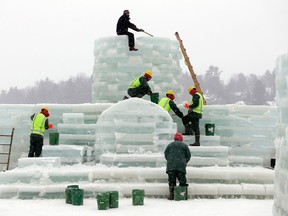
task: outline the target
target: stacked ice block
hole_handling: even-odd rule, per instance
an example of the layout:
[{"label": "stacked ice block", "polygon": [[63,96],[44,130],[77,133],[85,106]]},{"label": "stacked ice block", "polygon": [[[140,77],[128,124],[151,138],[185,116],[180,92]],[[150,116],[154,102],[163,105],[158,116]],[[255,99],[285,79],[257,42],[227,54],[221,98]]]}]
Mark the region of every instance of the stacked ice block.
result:
[{"label": "stacked ice block", "polygon": [[169,142],[173,141],[173,137],[177,129],[177,125],[173,122],[171,117],[168,112],[156,104],[139,98],[132,98],[117,103],[102,113],[97,122],[96,127],[96,134],[95,151],[96,159],[105,164],[123,166],[135,165],[141,163],[152,164],[149,166],[156,166],[156,156],[150,156],[156,153],[162,153]]},{"label": "stacked ice block", "polygon": [[288,215],[288,209],[287,205],[288,201],[288,52],[287,54],[279,57],[277,61],[276,68],[276,85],[277,89],[276,96],[277,94],[278,114],[278,136],[275,142],[276,146],[276,156],[275,179],[275,194],[273,212],[273,216],[284,216]]},{"label": "stacked ice block", "polygon": [[176,93],[176,98],[180,98],[183,90],[182,86],[179,85],[182,72],[180,65],[180,60],[182,56],[180,52],[178,41],[165,38],[155,37],[145,37],[137,38],[137,47],[140,49],[136,52],[132,52],[128,51],[127,40],[127,36],[117,36],[113,37],[107,37],[95,40],[94,47],[94,56],[95,58],[93,74],[92,99],[93,102],[117,102],[123,98],[127,93],[128,86],[132,80],[144,74],[145,70],[151,70],[153,74],[152,80],[148,82],[153,92],[158,92],[164,97],[167,90],[172,89]]}]

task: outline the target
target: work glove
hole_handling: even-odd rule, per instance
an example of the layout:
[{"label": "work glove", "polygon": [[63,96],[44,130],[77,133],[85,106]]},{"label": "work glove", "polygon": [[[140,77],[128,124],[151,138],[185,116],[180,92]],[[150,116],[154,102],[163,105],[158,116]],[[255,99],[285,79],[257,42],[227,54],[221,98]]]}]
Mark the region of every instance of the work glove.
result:
[{"label": "work glove", "polygon": [[142,29],[138,29],[139,32],[144,32],[144,30]]},{"label": "work glove", "polygon": [[50,124],[49,122],[48,127],[50,129],[54,128],[53,127],[53,124]]},{"label": "work glove", "polygon": [[189,104],[187,103],[185,103],[184,107],[188,109],[189,109]]}]

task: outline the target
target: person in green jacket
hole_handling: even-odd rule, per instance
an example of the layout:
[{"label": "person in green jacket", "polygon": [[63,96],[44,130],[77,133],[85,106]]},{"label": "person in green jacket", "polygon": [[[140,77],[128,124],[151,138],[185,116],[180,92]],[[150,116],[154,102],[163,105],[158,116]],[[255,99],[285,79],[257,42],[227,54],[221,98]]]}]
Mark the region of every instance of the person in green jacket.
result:
[{"label": "person in green jacket", "polygon": [[53,127],[53,125],[51,124],[49,124],[48,118],[50,114],[49,115],[48,107],[43,107],[42,109],[41,107],[41,112],[37,114],[35,112],[31,117],[32,123],[31,127],[30,142],[30,146],[29,150],[28,157],[39,157],[41,156],[44,138],[45,129],[48,129]]},{"label": "person in green jacket", "polygon": [[186,176],[186,167],[191,157],[191,153],[188,147],[183,141],[183,137],[181,133],[177,132],[174,136],[174,142],[171,142],[165,149],[164,154],[165,158],[167,161],[166,172],[168,175],[169,192],[169,196],[168,199],[170,200],[174,200],[174,188],[176,185],[177,178],[179,182],[179,186],[188,186]]},{"label": "person in green jacket", "polygon": [[175,103],[174,101],[175,97],[174,92],[172,90],[168,90],[166,93],[166,97],[163,97],[158,103],[158,105],[165,109],[166,111],[170,112],[171,108],[175,114],[180,118],[182,119],[183,118],[183,114],[179,109]]}]

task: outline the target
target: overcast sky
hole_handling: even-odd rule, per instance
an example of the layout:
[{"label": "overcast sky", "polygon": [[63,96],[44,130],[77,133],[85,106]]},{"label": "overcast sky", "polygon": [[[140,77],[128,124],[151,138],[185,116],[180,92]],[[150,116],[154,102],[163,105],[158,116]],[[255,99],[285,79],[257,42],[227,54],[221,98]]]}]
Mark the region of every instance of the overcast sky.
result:
[{"label": "overcast sky", "polygon": [[[175,32],[178,31],[187,51],[196,74],[204,74],[210,65],[217,66],[222,70],[223,80],[228,79],[232,74],[239,73],[249,74],[254,73],[258,75],[264,74],[266,70],[274,70],[276,58],[288,51],[288,0],[144,0],[33,0],[0,0],[0,90],[8,90],[11,86],[21,88],[34,85],[35,81],[48,77],[56,82],[67,79],[80,73],[91,75],[93,71],[93,41],[98,38],[116,35],[115,28],[118,19],[124,9],[129,9],[131,21],[139,27],[156,36],[175,39]],[[148,36],[143,33],[136,32],[135,37]]]}]

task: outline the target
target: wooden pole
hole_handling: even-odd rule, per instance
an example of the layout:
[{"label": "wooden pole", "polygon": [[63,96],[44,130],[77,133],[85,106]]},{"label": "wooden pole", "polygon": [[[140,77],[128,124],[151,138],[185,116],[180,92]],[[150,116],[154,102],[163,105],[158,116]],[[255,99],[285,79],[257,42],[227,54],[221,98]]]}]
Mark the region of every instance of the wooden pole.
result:
[{"label": "wooden pole", "polygon": [[152,37],[153,37],[153,35],[147,32],[143,31],[144,33]]},{"label": "wooden pole", "polygon": [[175,35],[180,44],[180,48],[182,52],[185,62],[185,64],[186,64],[188,68],[193,81],[196,88],[198,92],[202,95],[204,102],[205,106],[206,105],[206,101],[203,95],[203,93],[200,87],[200,85],[198,81],[195,73],[191,64],[185,48],[181,39],[177,31],[175,34]]}]

